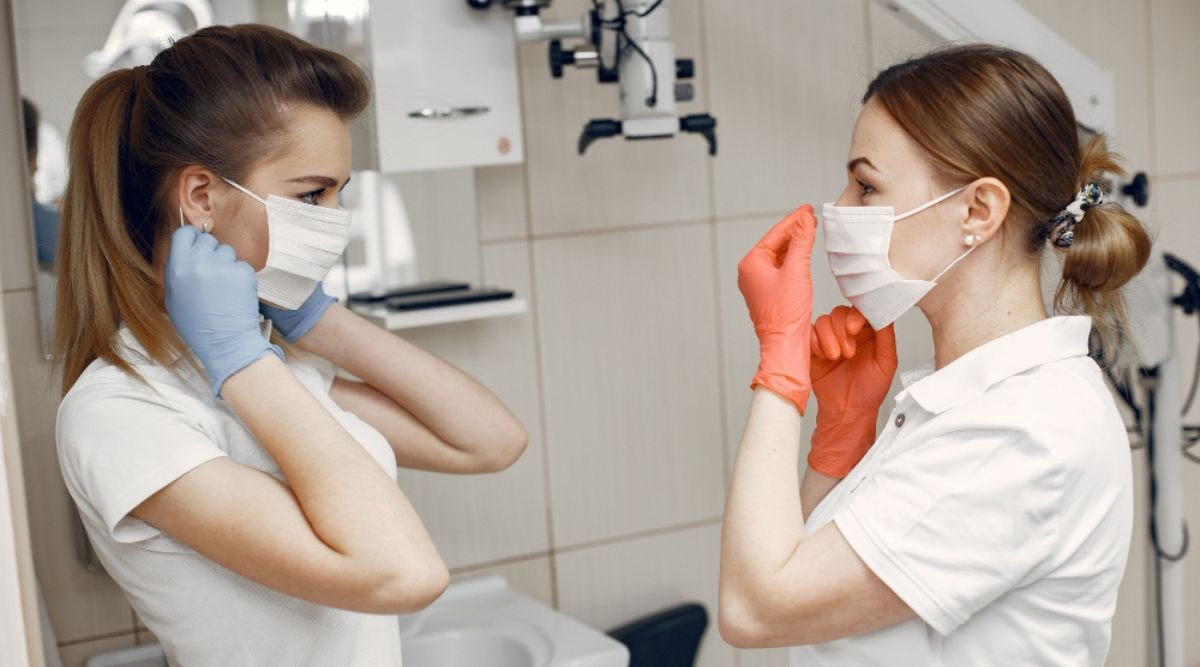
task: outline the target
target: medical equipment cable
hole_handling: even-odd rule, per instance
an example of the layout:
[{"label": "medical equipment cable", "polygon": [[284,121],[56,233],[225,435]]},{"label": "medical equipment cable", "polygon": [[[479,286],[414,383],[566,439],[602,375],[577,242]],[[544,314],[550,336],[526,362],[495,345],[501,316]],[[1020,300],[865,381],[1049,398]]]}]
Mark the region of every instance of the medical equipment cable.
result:
[{"label": "medical equipment cable", "polygon": [[[652,83],[651,94],[646,100],[646,105],[653,108],[657,106],[658,82],[658,76],[657,69],[653,61],[645,51],[630,36],[627,31],[626,16],[632,15],[642,18],[647,17],[662,5],[663,0],[658,0],[648,8],[641,12],[625,9],[623,0],[616,0],[618,15],[615,19],[601,20],[600,26],[617,32],[619,36],[623,37],[626,45],[642,57],[648,65],[650,69]],[[599,0],[592,0],[593,7],[599,17],[600,7]],[[601,62],[602,68],[605,63]],[[618,52],[622,49],[618,48]]]},{"label": "medical equipment cable", "polygon": [[[1179,274],[1185,281],[1184,291],[1179,296],[1172,299],[1173,304],[1181,307],[1186,315],[1191,315],[1200,309],[1200,274],[1191,265],[1169,253],[1164,253],[1163,258],[1168,268]],[[1200,385],[1200,351],[1198,351],[1193,379],[1183,409],[1185,415],[1190,408]]]},{"label": "medical equipment cable", "polygon": [[[1149,472],[1150,517],[1149,524],[1151,540],[1156,557],[1154,561],[1156,613],[1156,629],[1158,652],[1158,660],[1160,667],[1165,664],[1162,594],[1162,561],[1177,562],[1183,559],[1189,548],[1189,534],[1186,520],[1183,524],[1183,542],[1177,554],[1165,553],[1159,544],[1156,518],[1157,500],[1157,481],[1154,467],[1155,445],[1153,428],[1146,428],[1147,467]],[[1156,404],[1155,387],[1158,377],[1158,367],[1141,370],[1146,383],[1147,423],[1153,425]]]},{"label": "medical equipment cable", "polygon": [[[1163,619],[1163,561],[1170,563],[1181,561],[1190,549],[1190,536],[1186,519],[1182,521],[1183,536],[1181,545],[1175,553],[1167,553],[1159,542],[1158,511],[1158,483],[1155,462],[1158,452],[1154,426],[1156,418],[1160,366],[1138,368],[1139,384],[1144,389],[1144,401],[1141,407],[1135,393],[1130,364],[1114,364],[1115,359],[1106,359],[1102,344],[1097,336],[1096,352],[1092,354],[1110,382],[1116,394],[1132,413],[1134,424],[1129,432],[1138,434],[1141,442],[1138,446],[1131,445],[1131,449],[1145,449],[1147,454],[1147,467],[1149,487],[1149,534],[1154,557],[1155,630],[1158,664],[1165,665],[1165,631]],[[1185,262],[1165,252],[1163,256],[1168,268],[1184,278],[1185,288],[1180,295],[1172,298],[1170,303],[1181,308],[1186,316],[1200,312],[1200,273]],[[1190,462],[1200,464],[1200,456],[1190,450],[1200,443],[1200,425],[1186,425],[1182,426],[1181,454]],[[1181,414],[1186,415],[1195,398],[1200,381],[1200,350],[1198,350],[1192,381]]]},{"label": "medical equipment cable", "polygon": [[648,16],[652,13],[662,4],[664,0],[655,0],[657,1],[648,8],[642,12],[637,12],[636,10],[632,10],[628,13],[636,16],[640,18],[644,18]]},{"label": "medical equipment cable", "polygon": [[[1163,618],[1163,561],[1178,562],[1187,555],[1190,545],[1189,531],[1186,520],[1182,521],[1183,536],[1182,543],[1176,553],[1165,552],[1159,542],[1158,517],[1158,482],[1155,466],[1156,448],[1155,425],[1160,366],[1138,368],[1139,383],[1144,390],[1144,408],[1138,405],[1130,376],[1130,367],[1125,364],[1123,378],[1114,373],[1111,363],[1105,363],[1102,346],[1096,358],[1115,390],[1116,395],[1132,410],[1135,424],[1133,430],[1139,434],[1142,440],[1141,448],[1146,449],[1149,490],[1149,531],[1154,554],[1155,629],[1157,644],[1158,665],[1165,665],[1165,632]],[[1189,264],[1165,252],[1163,256],[1167,267],[1182,277],[1186,285],[1182,294],[1171,299],[1171,304],[1180,307],[1187,316],[1200,312],[1200,274]],[[1200,465],[1200,457],[1190,451],[1200,440],[1200,425],[1183,425],[1181,452],[1187,460]],[[1200,350],[1197,351],[1197,360],[1191,386],[1181,412],[1186,415],[1195,397],[1200,380]]]},{"label": "medical equipment cable", "polygon": [[1200,464],[1200,456],[1191,452],[1191,449],[1200,443],[1200,427],[1192,426],[1185,426],[1184,430],[1187,435],[1187,442],[1182,449],[1183,456],[1193,463]]},{"label": "medical equipment cable", "polygon": [[1196,361],[1194,369],[1193,380],[1183,407],[1182,413],[1186,415],[1192,405],[1197,392],[1198,385],[1200,385],[1200,357],[1200,350],[1197,350]]},{"label": "medical equipment cable", "polygon": [[[1161,558],[1171,562],[1177,562],[1185,556],[1189,547],[1189,535],[1186,520],[1183,526],[1183,543],[1180,547],[1178,552],[1173,554],[1163,550],[1159,543],[1157,523],[1154,519],[1157,502],[1157,480],[1154,472],[1155,442],[1153,428],[1147,428],[1146,433],[1147,466],[1150,472],[1149,483],[1149,488],[1151,511],[1150,531],[1152,544],[1157,555]],[[1159,368],[1155,367],[1150,369],[1142,369],[1143,376],[1148,380],[1146,389],[1147,397],[1147,424],[1153,424],[1156,410],[1156,398],[1155,394]]]}]

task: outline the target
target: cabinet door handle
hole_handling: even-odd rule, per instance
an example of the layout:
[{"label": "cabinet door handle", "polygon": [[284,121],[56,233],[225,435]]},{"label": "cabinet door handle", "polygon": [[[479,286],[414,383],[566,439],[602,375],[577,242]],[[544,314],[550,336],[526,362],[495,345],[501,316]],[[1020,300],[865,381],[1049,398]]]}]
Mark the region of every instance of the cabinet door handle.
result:
[{"label": "cabinet door handle", "polygon": [[465,118],[482,115],[490,112],[490,108],[485,106],[468,106],[466,107],[440,107],[436,108],[430,107],[413,111],[408,114],[408,118],[420,119],[437,120],[457,118]]}]

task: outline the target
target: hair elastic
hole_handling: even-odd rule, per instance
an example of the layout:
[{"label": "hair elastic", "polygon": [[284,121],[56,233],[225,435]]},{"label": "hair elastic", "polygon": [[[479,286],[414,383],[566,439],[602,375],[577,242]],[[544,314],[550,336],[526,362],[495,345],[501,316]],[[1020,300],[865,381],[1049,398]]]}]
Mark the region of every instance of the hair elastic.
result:
[{"label": "hair elastic", "polygon": [[1057,248],[1067,249],[1072,246],[1074,239],[1074,227],[1082,220],[1087,209],[1100,204],[1104,201],[1102,188],[1098,182],[1091,182],[1082,186],[1072,202],[1053,218],[1051,240]]}]

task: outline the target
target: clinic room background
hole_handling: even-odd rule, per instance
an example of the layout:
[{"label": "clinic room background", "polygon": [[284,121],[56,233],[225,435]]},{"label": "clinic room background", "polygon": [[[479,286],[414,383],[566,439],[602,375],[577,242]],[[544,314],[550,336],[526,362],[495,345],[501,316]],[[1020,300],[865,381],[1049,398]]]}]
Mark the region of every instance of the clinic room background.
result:
[{"label": "clinic room background", "polygon": [[[550,77],[545,43],[520,45],[517,51],[524,162],[400,177],[423,272],[512,289],[525,306],[515,315],[407,329],[400,334],[479,378],[511,408],[530,432],[528,452],[505,472],[472,479],[401,469],[400,480],[456,578],[494,572],[505,575],[513,587],[596,628],[606,629],[681,602],[698,601],[716,613],[721,518],[725,489],[751,396],[746,384],[758,360],[755,338],[736,284],[738,259],[767,229],[799,203],[832,201],[842,188],[849,136],[865,86],[877,70],[933,44],[875,0],[680,0],[670,4],[676,53],[695,60],[694,99],[681,105],[680,113],[711,113],[718,120],[719,156],[709,157],[704,139],[694,134],[649,143],[606,138],[577,155],[578,132],[589,119],[613,115],[617,93],[581,71]],[[1147,208],[1129,207],[1149,227],[1158,245],[1200,263],[1200,228],[1190,204],[1200,190],[1200,76],[1200,4],[1194,0],[1022,0],[1022,5],[1116,77],[1116,132],[1111,141],[1131,171],[1146,171],[1153,185]],[[3,313],[13,380],[30,543],[48,620],[66,666],[75,667],[94,652],[154,642],[110,578],[85,569],[72,505],[60,477],[53,439],[59,383],[44,360],[31,230],[26,218],[0,218]],[[12,0],[0,15],[0,32],[17,38],[3,50],[0,76],[38,104],[44,121],[65,133],[78,98],[90,82],[78,64],[105,39],[122,1]],[[1120,596],[1108,665],[1146,665],[1150,626],[1145,452],[1133,452],[1138,493],[1134,543]],[[784,650],[734,650],[710,625],[697,663],[703,667],[778,667],[788,663]],[[911,312],[897,324],[901,371],[919,365],[933,354],[924,320]],[[1193,628],[1200,618],[1200,549],[1185,557],[1185,613]],[[1198,343],[1195,324],[1177,311],[1177,354],[1189,371]],[[815,270],[815,314],[842,302],[828,271]],[[1183,470],[1187,517],[1200,522],[1200,465]],[[5,155],[21,150],[10,109],[0,138]],[[244,21],[260,20],[252,3],[217,2]],[[1186,635],[1186,665],[1200,665],[1200,632]],[[4,166],[3,193],[18,198],[13,159]],[[556,1],[556,14],[582,13],[584,0]],[[434,197],[438,191],[471,193],[469,197]],[[1197,406],[1184,422],[1200,418]]]}]

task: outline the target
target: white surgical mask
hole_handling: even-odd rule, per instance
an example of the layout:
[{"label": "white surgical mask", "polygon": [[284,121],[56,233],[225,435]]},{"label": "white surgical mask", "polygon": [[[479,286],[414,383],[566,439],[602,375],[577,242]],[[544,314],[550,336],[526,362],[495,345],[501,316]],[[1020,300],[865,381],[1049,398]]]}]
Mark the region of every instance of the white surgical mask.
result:
[{"label": "white surgical mask", "polygon": [[257,275],[259,298],[286,309],[298,309],[341,256],[350,240],[350,213],[343,209],[318,206],[270,194],[265,201],[243,186],[224,178],[231,185],[263,204],[267,211],[269,243],[266,265]]},{"label": "white surgical mask", "polygon": [[865,316],[873,328],[878,329],[888,326],[920,301],[937,284],[937,280],[977,247],[973,245],[931,280],[905,279],[891,267],[888,255],[894,223],[935,205],[966,189],[960,188],[896,217],[892,206],[837,206],[829,202],[823,205],[823,225],[825,246],[831,270],[844,297]]}]

